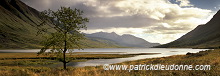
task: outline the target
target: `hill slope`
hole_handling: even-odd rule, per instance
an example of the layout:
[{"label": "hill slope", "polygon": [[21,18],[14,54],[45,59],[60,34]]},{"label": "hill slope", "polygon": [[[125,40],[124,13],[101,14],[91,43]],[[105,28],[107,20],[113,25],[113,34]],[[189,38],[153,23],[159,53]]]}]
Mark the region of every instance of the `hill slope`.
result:
[{"label": "hill slope", "polygon": [[180,38],[170,43],[159,46],[156,47],[164,47],[162,48],[169,47],[182,47],[199,48],[219,48],[220,46],[220,29],[219,31],[220,27],[220,11],[218,11],[209,22],[205,23],[207,24],[197,26],[195,29],[189,32]]},{"label": "hill slope", "polygon": [[34,38],[36,37],[36,33],[35,32],[37,31],[35,26],[41,22],[41,20],[39,16],[39,12],[36,10],[30,7],[18,0],[2,0],[0,4],[0,48],[34,48],[39,47],[39,46],[37,42],[39,42],[38,38]]},{"label": "hill slope", "polygon": [[105,39],[115,42],[115,44],[117,44],[121,46],[128,47],[151,47],[156,46],[161,44],[158,43],[151,43],[143,39],[136,37],[132,35],[125,34],[121,36],[116,34],[117,33],[111,32],[113,33],[100,32],[96,32],[98,33],[88,34],[85,36],[90,37],[95,37],[101,39]]}]

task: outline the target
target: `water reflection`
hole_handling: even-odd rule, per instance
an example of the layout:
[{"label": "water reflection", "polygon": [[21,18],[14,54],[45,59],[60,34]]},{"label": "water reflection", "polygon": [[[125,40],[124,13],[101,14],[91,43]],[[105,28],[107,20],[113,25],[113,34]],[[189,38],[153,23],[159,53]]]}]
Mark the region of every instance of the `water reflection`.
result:
[{"label": "water reflection", "polygon": [[[161,54],[145,55],[140,55],[133,57],[124,58],[108,59],[101,59],[89,60],[85,62],[72,62],[67,65],[70,66],[78,67],[91,66],[97,66],[107,64],[121,63],[122,62],[136,60],[149,58],[164,57],[174,55],[182,55],[187,53],[188,52],[195,53],[201,51],[206,50],[208,49],[181,49],[183,48],[179,49],[175,48],[176,49],[171,48],[173,49],[169,48],[170,49],[162,48],[154,48],[156,49],[152,48],[147,49],[145,48],[146,49],[141,48],[140,50],[140,48],[136,49],[132,48],[133,49],[114,49],[110,51],[113,52],[119,52],[115,50],[120,50],[120,52],[125,52],[130,54],[133,53],[161,53]],[[95,52],[101,52],[97,50],[96,50]],[[109,48],[108,51],[104,50],[106,51],[104,52],[109,52]],[[84,50],[87,52],[88,52],[88,50]],[[173,52],[174,51],[176,52]]]}]

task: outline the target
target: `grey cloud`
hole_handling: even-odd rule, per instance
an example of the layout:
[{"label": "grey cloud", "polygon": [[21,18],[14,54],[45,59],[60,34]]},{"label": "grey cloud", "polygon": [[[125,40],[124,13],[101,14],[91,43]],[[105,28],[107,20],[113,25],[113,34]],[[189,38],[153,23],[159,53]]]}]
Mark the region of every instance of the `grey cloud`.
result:
[{"label": "grey cloud", "polygon": [[[136,28],[139,27],[144,27],[149,26],[153,23],[157,21],[155,20],[154,20],[145,15],[141,15],[135,14],[137,15],[121,16],[105,17],[98,17],[98,15],[108,15],[109,13],[104,13],[98,9],[98,5],[97,7],[93,6],[88,6],[84,4],[80,3],[76,4],[70,7],[75,8],[76,8],[80,9],[84,11],[85,16],[89,17],[90,21],[88,24],[88,29],[96,29],[113,28],[123,27],[127,28],[132,27]],[[112,6],[107,9],[112,12],[109,12],[112,14],[118,14],[124,11],[122,11],[122,10],[114,6]],[[102,5],[104,4],[108,5],[108,0],[106,1],[101,0]]]},{"label": "grey cloud", "polygon": [[181,33],[185,33],[185,31],[181,30],[164,30],[157,29],[153,30],[149,30],[143,32],[145,33],[149,33],[160,34],[174,34]]},{"label": "grey cloud", "polygon": [[[45,9],[44,10],[49,8],[53,10],[55,10],[59,8],[61,6],[68,6],[72,8],[76,8],[80,9],[84,11],[84,16],[88,17],[90,20],[90,21],[87,26],[88,26],[88,29],[97,29],[116,28],[120,28],[118,27],[125,28],[138,28],[142,27],[157,26],[153,28],[150,29],[155,31],[178,30],[188,30],[193,28],[187,27],[192,25],[190,25],[186,23],[175,23],[173,22],[179,19],[186,20],[188,19],[186,18],[192,18],[190,17],[196,18],[200,17],[198,14],[198,17],[194,15],[196,14],[189,13],[185,14],[187,12],[180,12],[181,8],[166,8],[170,10],[171,11],[167,13],[161,12],[159,12],[165,16],[162,20],[155,20],[151,18],[150,17],[151,14],[147,15],[139,14],[138,13],[134,15],[123,15],[125,14],[124,10],[120,8],[115,6],[114,3],[118,1],[116,0],[97,0],[96,5],[97,6],[86,5],[85,2],[87,1],[65,0],[21,0],[27,3],[29,5],[35,5],[35,3],[38,3],[42,1],[49,1],[50,3],[51,4],[44,8],[42,7],[44,6],[38,5],[33,8],[41,9]],[[164,27],[161,25],[156,25],[156,23],[166,23],[172,26],[171,28]],[[106,9],[111,12],[105,12],[99,9],[100,6],[104,6],[108,7]],[[122,16],[118,16],[106,17],[109,15],[114,15],[117,14],[122,14]],[[163,9],[155,9],[155,11],[163,11]],[[141,10],[145,10],[147,9],[139,8],[137,9]],[[180,14],[180,13],[184,13],[184,14]]]},{"label": "grey cloud", "polygon": [[116,7],[112,6],[107,9],[111,12],[109,13],[104,13],[104,11],[100,10],[99,11],[99,6],[88,6],[82,3],[78,3],[73,5],[72,4],[71,8],[76,8],[81,10],[84,11],[84,15],[90,17],[101,15],[104,15],[102,16],[112,14],[117,14],[123,12],[123,11]]},{"label": "grey cloud", "polygon": [[99,14],[98,9],[96,7],[88,6],[84,5],[86,4],[79,3],[71,6],[72,9],[75,8],[82,10],[84,13],[84,15],[88,16],[91,15],[95,15]]},{"label": "grey cloud", "polygon": [[190,28],[185,25],[186,26],[181,26],[180,24],[180,26],[168,27],[170,28],[166,27],[165,27],[161,25],[154,27],[151,29],[164,30],[189,30]]},{"label": "grey cloud", "polygon": [[186,26],[188,25],[184,24],[183,24],[181,25],[169,27],[165,27],[162,25],[157,25],[151,28],[149,28],[151,29],[143,32],[148,33],[153,33],[166,34],[170,34],[181,33],[185,33],[185,32],[190,30],[192,28]]},{"label": "grey cloud", "polygon": [[108,17],[98,17],[90,18],[90,22],[88,28],[94,29],[97,28],[103,29],[103,28],[122,27],[128,28],[131,27],[136,28],[140,27],[144,27],[151,26],[154,22],[155,24],[156,20],[154,20],[145,16],[141,15],[134,15],[130,16],[124,16]]},{"label": "grey cloud", "polygon": [[[157,22],[156,21],[152,19],[145,15],[130,15],[122,16],[104,17],[99,17],[100,15],[103,16],[109,15],[120,14],[124,12],[124,11],[117,7],[112,4],[117,1],[104,0],[100,0],[97,2],[100,2],[99,6],[89,6],[81,2],[76,2],[71,5],[68,3],[57,0],[52,1],[50,0],[51,4],[51,5],[47,7],[53,10],[54,10],[58,9],[61,6],[65,6],[65,4],[71,7],[72,8],[76,8],[81,10],[84,11],[84,16],[88,17],[90,20],[90,21],[87,26],[88,26],[88,29],[97,29],[112,28],[125,27],[123,28],[136,27],[143,27],[150,26],[153,22]],[[103,13],[105,12],[99,9],[100,6],[108,6],[107,10],[111,12],[108,13]],[[38,2],[35,0],[22,0],[25,2],[29,4],[33,4],[34,2]],[[37,7],[37,9],[41,8],[43,7]],[[45,10],[47,9],[46,7]]]},{"label": "grey cloud", "polygon": [[142,32],[146,33],[156,33],[156,31],[154,30],[149,30],[145,31]]},{"label": "grey cloud", "polygon": [[195,17],[196,19],[195,14],[185,14],[179,15],[178,13],[172,12],[168,12],[170,13],[166,13],[164,18],[162,19],[165,20],[175,20],[182,19],[182,20],[194,17],[194,19]]}]

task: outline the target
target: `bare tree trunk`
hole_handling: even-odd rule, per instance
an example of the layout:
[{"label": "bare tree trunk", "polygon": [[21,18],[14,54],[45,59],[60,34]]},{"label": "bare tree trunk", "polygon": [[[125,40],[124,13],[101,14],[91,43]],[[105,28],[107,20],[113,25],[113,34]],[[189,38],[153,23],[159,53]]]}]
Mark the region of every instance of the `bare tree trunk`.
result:
[{"label": "bare tree trunk", "polygon": [[67,52],[66,44],[66,40],[65,42],[65,46],[64,44],[65,48],[64,46],[63,57],[63,69],[66,69],[66,50]]},{"label": "bare tree trunk", "polygon": [[63,69],[67,70],[66,69],[66,55],[65,54],[67,49],[65,47],[63,54],[63,59],[64,57],[63,64]]},{"label": "bare tree trunk", "polygon": [[63,67],[66,71],[66,65],[67,61],[66,63],[66,57],[67,45],[66,36],[66,32],[65,34],[65,38],[64,45],[63,58],[64,58],[63,63]]}]

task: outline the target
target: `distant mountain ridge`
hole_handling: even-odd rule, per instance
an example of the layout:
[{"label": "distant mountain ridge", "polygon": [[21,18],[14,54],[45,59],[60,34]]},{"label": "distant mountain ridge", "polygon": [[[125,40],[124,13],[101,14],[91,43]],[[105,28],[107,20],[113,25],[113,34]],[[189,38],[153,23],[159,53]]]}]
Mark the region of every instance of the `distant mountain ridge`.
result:
[{"label": "distant mountain ridge", "polygon": [[151,43],[141,38],[136,37],[132,35],[126,34],[125,34],[121,36],[117,34],[114,32],[110,33],[102,32],[99,32],[91,34],[86,34],[86,37],[90,37],[88,38],[92,37],[106,39],[113,41],[117,44],[121,46],[130,47],[151,47],[161,45],[158,43]]},{"label": "distant mountain ridge", "polygon": [[167,44],[161,45],[162,46],[158,46],[156,47],[161,47],[165,48],[170,47],[182,47],[199,48],[220,48],[220,11],[218,11],[209,22],[205,23],[207,24],[197,26],[195,29],[189,32],[180,38],[174,41]]}]

